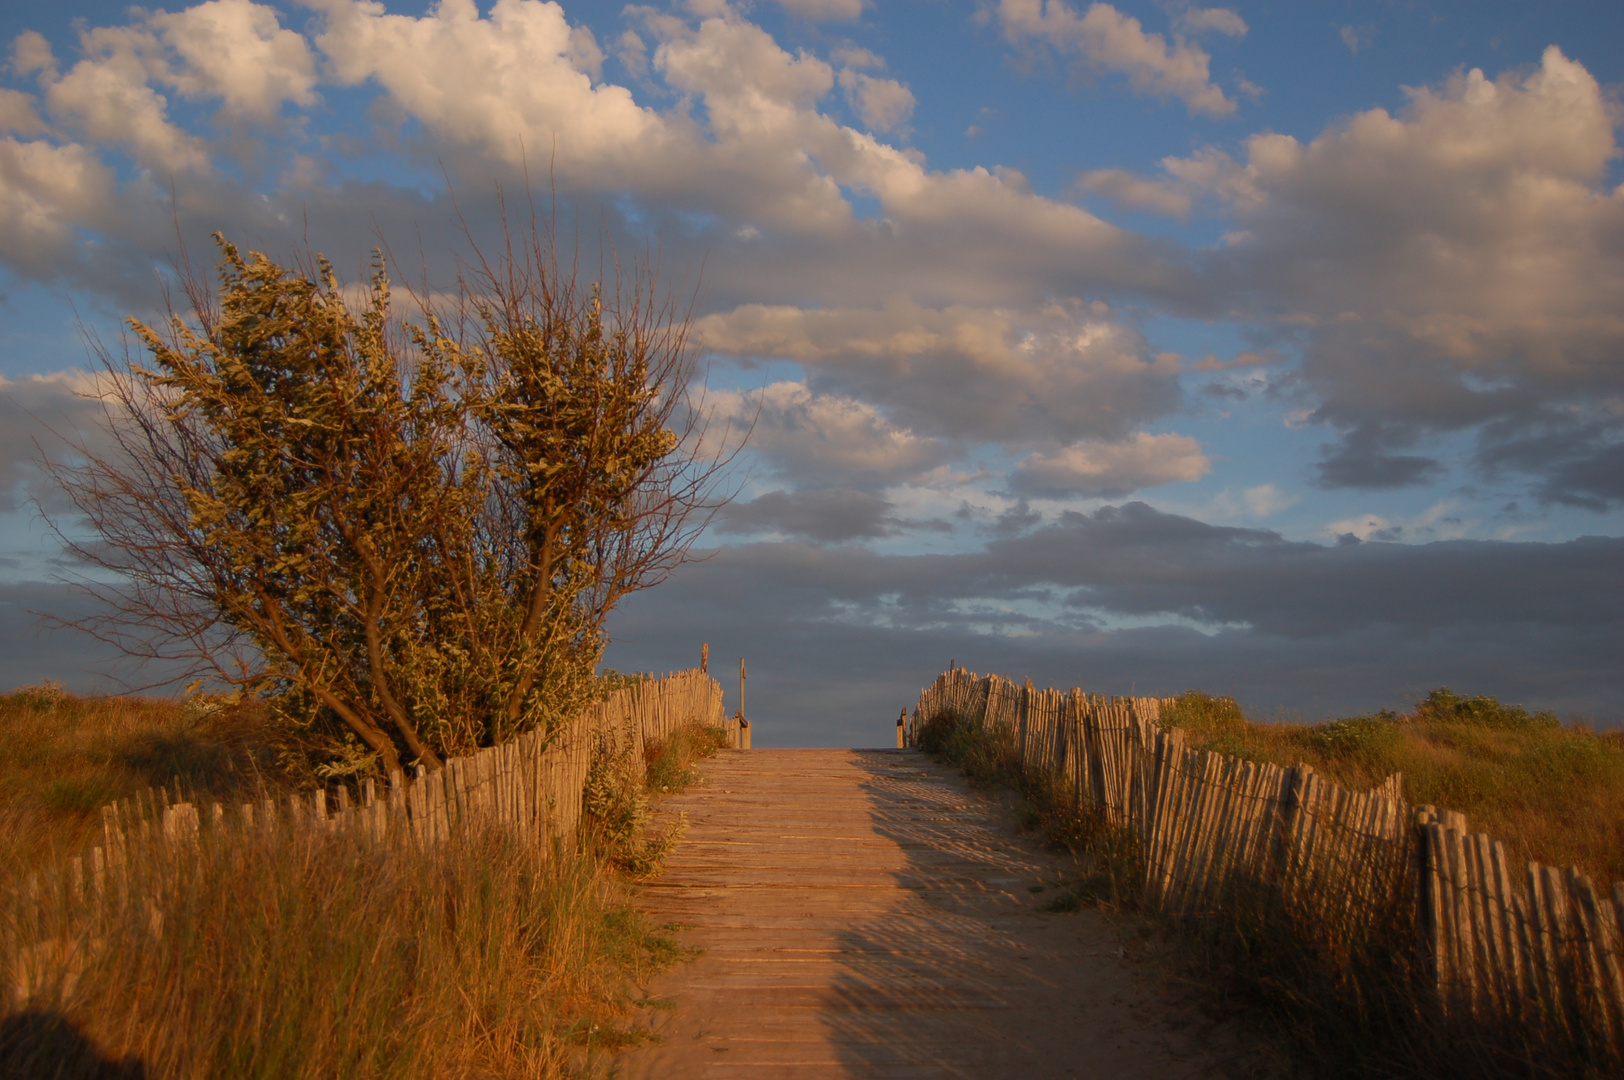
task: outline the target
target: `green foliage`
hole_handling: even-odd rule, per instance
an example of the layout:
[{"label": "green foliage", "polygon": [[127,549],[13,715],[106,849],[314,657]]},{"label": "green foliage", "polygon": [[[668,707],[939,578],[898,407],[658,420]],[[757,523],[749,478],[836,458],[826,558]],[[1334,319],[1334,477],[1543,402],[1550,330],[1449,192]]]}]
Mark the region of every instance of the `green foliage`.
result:
[{"label": "green foliage", "polygon": [[645,787],[652,794],[676,793],[699,781],[700,777],[693,767],[697,761],[710,757],[730,744],[730,733],[725,729],[709,725],[694,723],[678,727],[668,738],[650,743],[645,748]]},{"label": "green foliage", "polygon": [[[631,734],[608,731],[596,733],[582,794],[583,826],[594,848],[621,874],[635,879],[656,875],[664,859],[686,830],[686,821],[678,820],[662,832],[651,833],[652,812],[650,794],[678,790],[696,778],[687,768],[690,759],[682,756],[678,744],[696,748],[705,745],[695,738],[676,743],[668,761],[658,769],[658,789],[650,783],[645,759],[636,754]],[[652,756],[657,760],[668,757],[656,748]]]},{"label": "green foliage", "polygon": [[1522,731],[1561,729],[1561,723],[1554,714],[1548,711],[1530,714],[1520,705],[1502,705],[1497,699],[1487,696],[1464,697],[1453,693],[1446,687],[1433,690],[1416,706],[1415,717],[1418,721],[1472,726],[1498,730]]},{"label": "green foliage", "polygon": [[634,687],[652,677],[643,673],[623,673],[611,668],[604,668],[597,677],[599,699],[606,699],[611,694],[619,690]]},{"label": "green foliage", "polygon": [[1389,712],[1346,718],[1310,729],[1303,736],[1304,743],[1329,755],[1349,758],[1364,757],[1374,760],[1383,760],[1389,757],[1403,739],[1403,733],[1396,715]]},{"label": "green foliage", "polygon": [[39,684],[18,688],[10,694],[0,698],[0,704],[13,708],[21,708],[43,713],[54,713],[60,705],[71,702],[73,698],[57,680],[47,680]]}]

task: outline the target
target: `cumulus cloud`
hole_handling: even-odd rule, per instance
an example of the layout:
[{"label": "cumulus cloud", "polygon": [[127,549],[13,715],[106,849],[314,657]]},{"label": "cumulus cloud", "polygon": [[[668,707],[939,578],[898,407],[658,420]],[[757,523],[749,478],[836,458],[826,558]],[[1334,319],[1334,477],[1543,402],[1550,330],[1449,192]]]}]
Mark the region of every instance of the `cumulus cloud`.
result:
[{"label": "cumulus cloud", "polygon": [[500,0],[482,17],[473,0],[445,0],[420,17],[387,14],[380,6],[355,0],[313,0],[323,20],[315,42],[328,61],[330,77],[342,86],[374,82],[394,103],[445,142],[479,150],[498,161],[520,163],[526,155],[552,152],[568,179],[625,180],[645,162],[671,148],[675,135],[658,115],[637,105],[628,89],[611,83],[595,86],[580,57],[602,59],[587,30],[570,26],[560,5],[519,0]]},{"label": "cumulus cloud", "polygon": [[32,95],[14,90],[0,88],[0,131],[26,136],[42,134],[45,128],[36,110],[36,102]]},{"label": "cumulus cloud", "polygon": [[1142,488],[1198,480],[1211,471],[1211,461],[1202,452],[1197,440],[1183,435],[1136,432],[1131,438],[1115,442],[1084,441],[1056,449],[1036,451],[1021,461],[1010,479],[1014,490],[1028,494],[1063,498],[1076,495],[1117,496]]},{"label": "cumulus cloud", "polygon": [[161,55],[149,58],[158,77],[192,99],[220,99],[227,111],[265,121],[275,117],[285,101],[304,107],[316,103],[315,57],[301,33],[281,27],[279,13],[272,7],[244,0],[213,0],[175,13],[155,12],[146,21],[173,53],[174,59]]},{"label": "cumulus cloud", "polygon": [[1046,441],[1073,442],[1080,438],[1125,439],[1135,424],[1160,416],[1177,405],[1179,361],[1174,355],[1153,353],[1142,333],[1111,319],[1106,305],[1056,304],[1029,314],[959,305],[932,309],[901,297],[878,308],[810,310],[791,306],[746,305],[698,321],[707,349],[747,357],[773,357],[795,361],[809,368],[813,384],[830,386],[885,407],[912,430],[934,436],[1028,447]]},{"label": "cumulus cloud", "polygon": [[765,456],[779,475],[822,487],[838,481],[850,484],[884,485],[911,479],[945,462],[950,448],[940,439],[921,436],[912,430],[895,425],[874,405],[850,397],[816,393],[802,383],[784,381],[767,386],[759,396],[728,391],[713,393],[706,399],[715,419],[741,429],[754,422],[748,449]]},{"label": "cumulus cloud", "polygon": [[126,148],[147,168],[166,174],[209,174],[213,169],[206,141],[169,122],[167,98],[149,84],[149,73],[141,50],[151,36],[140,30],[95,29],[83,34],[82,47],[88,55],[59,77],[49,70],[42,77],[48,111],[87,140]]},{"label": "cumulus cloud", "polygon": [[1084,190],[1107,197],[1125,208],[1147,211],[1173,217],[1186,217],[1191,212],[1193,201],[1191,195],[1166,183],[1145,178],[1123,169],[1088,170],[1078,179],[1078,186]]},{"label": "cumulus cloud", "polygon": [[[1607,170],[1618,151],[1611,108],[1595,77],[1553,45],[1535,70],[1489,78],[1476,69],[1454,75],[1441,86],[1415,89],[1402,113],[1372,109],[1330,127],[1306,144],[1287,134],[1260,134],[1247,139],[1241,161],[1214,150],[1165,162],[1161,184],[1171,193],[1216,199],[1233,215],[1246,240],[1213,254],[1213,273],[1266,305],[1262,313],[1303,330],[1307,344],[1300,378],[1320,402],[1313,418],[1346,433],[1325,455],[1318,477],[1325,486],[1377,488],[1419,484],[1437,476],[1440,465],[1422,446],[1430,434],[1477,428],[1482,437],[1477,464],[1513,467],[1519,459],[1498,449],[1537,429],[1544,440],[1565,429],[1573,443],[1549,461],[1575,461],[1616,444],[1624,383],[1624,324],[1615,299],[1624,292],[1624,188],[1609,188]],[[1552,485],[1587,473],[1549,472]],[[1598,422],[1611,432],[1595,447]]]},{"label": "cumulus cloud", "polygon": [[[1123,14],[1110,4],[1095,2],[1080,16],[1064,0],[1001,0],[997,13],[1007,38],[1017,44],[1044,42],[1062,54],[1076,54],[1091,70],[1127,76],[1131,88],[1142,94],[1180,100],[1191,113],[1220,117],[1232,114],[1237,106],[1210,79],[1210,56],[1198,46],[1175,39],[1171,46],[1163,34],[1147,33],[1138,19]],[[1215,30],[1221,25],[1244,32],[1244,23],[1222,8],[1194,15]]]},{"label": "cumulus cloud", "polygon": [[108,215],[114,208],[116,181],[114,172],[91,151],[78,144],[57,145],[45,140],[24,141],[0,137],[0,257],[12,270],[45,278],[53,277],[73,260],[78,243],[77,229],[110,225]]},{"label": "cumulus cloud", "polygon": [[870,130],[883,133],[901,128],[911,116],[915,105],[914,96],[908,88],[896,80],[875,77],[848,68],[840,72],[839,81],[852,107]]}]

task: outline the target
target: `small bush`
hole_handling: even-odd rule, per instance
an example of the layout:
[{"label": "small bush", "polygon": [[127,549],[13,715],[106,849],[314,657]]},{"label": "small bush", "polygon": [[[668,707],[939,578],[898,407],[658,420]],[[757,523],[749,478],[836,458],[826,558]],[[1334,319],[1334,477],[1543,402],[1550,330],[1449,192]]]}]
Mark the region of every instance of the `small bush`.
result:
[{"label": "small bush", "polygon": [[678,728],[667,739],[646,744],[642,760],[634,753],[634,742],[628,734],[600,733],[592,751],[583,792],[583,817],[588,839],[618,872],[637,879],[658,873],[664,858],[686,832],[686,820],[679,819],[661,832],[651,832],[651,795],[680,791],[700,778],[690,766],[727,745],[728,735],[724,729],[692,723]]},{"label": "small bush", "polygon": [[1548,711],[1530,714],[1521,705],[1502,705],[1497,699],[1487,696],[1462,697],[1453,693],[1446,687],[1433,690],[1415,709],[1416,721],[1468,725],[1496,730],[1522,731],[1560,729],[1562,725],[1554,714]]},{"label": "small bush", "polygon": [[1390,712],[1342,719],[1309,730],[1303,737],[1304,744],[1331,756],[1353,758],[1383,759],[1391,754],[1404,737],[1396,715]]}]

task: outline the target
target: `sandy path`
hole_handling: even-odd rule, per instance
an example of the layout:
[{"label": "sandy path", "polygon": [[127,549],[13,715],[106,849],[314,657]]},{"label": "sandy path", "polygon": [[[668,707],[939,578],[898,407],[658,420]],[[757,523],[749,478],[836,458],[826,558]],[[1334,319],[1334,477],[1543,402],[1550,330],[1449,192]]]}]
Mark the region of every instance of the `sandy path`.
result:
[{"label": "sandy path", "polygon": [[1155,966],[1138,958],[1139,936],[1093,911],[1057,915],[1040,909],[1056,892],[1032,893],[1031,886],[1055,882],[1062,860],[1016,830],[1005,807],[968,789],[956,773],[912,751],[756,750],[725,753],[701,766],[707,782],[663,801],[662,814],[686,813],[691,828],[661,877],[643,888],[644,905],[657,919],[685,924],[684,941],[707,950],[700,960],[663,975],[648,989],[678,1004],[654,1022],[664,1042],[623,1054],[615,1072],[630,1078],[1021,1077],[1182,1078],[1252,1072],[1233,1034],[1170,999]]}]

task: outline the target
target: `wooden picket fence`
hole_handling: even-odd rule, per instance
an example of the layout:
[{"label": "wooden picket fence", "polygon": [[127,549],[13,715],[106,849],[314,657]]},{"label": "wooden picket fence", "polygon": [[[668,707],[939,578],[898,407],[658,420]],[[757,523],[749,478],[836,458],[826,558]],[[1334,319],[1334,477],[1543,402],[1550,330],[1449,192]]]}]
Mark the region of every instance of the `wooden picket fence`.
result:
[{"label": "wooden picket fence", "polygon": [[[213,803],[206,812],[160,788],[103,808],[103,843],[58,868],[30,876],[26,896],[12,898],[11,931],[26,936],[13,944],[15,968],[7,985],[0,985],[0,1002],[8,990],[25,1000],[30,985],[59,960],[60,940],[46,938],[47,926],[60,931],[62,910],[89,911],[110,893],[129,904],[127,867],[138,861],[146,868],[172,859],[177,852],[193,848],[205,828],[215,843],[242,845],[264,843],[282,829],[311,828],[423,848],[446,842],[462,830],[502,825],[538,842],[543,852],[555,841],[567,850],[577,836],[582,814],[582,794],[594,746],[602,738],[630,747],[633,761],[642,762],[645,747],[693,723],[729,729],[733,746],[740,744],[737,721],[724,715],[721,685],[698,669],[641,681],[614,692],[549,737],[537,730],[502,745],[446,761],[444,768],[430,773],[418,768],[410,780],[397,772],[382,784],[364,779],[355,798],[342,786],[232,807]],[[141,874],[148,888],[164,888],[165,875]]]},{"label": "wooden picket fence", "polygon": [[1288,768],[1190,749],[1185,732],[1159,723],[1167,699],[1061,693],[953,668],[923,690],[904,737],[915,746],[922,724],[948,714],[983,729],[1010,732],[1023,766],[1063,777],[1076,804],[1131,832],[1142,854],[1144,906],[1175,919],[1208,914],[1225,904],[1256,904],[1314,937],[1315,948],[1336,959],[1369,942],[1375,927],[1412,926],[1428,1009],[1451,1028],[1495,1032],[1528,1054],[1553,1047],[1606,1071],[1624,1065],[1624,883],[1603,896],[1582,873],[1529,863],[1519,871],[1509,865],[1503,845],[1469,832],[1462,814],[1404,804],[1398,774],[1370,792],[1351,792],[1304,765]]}]

